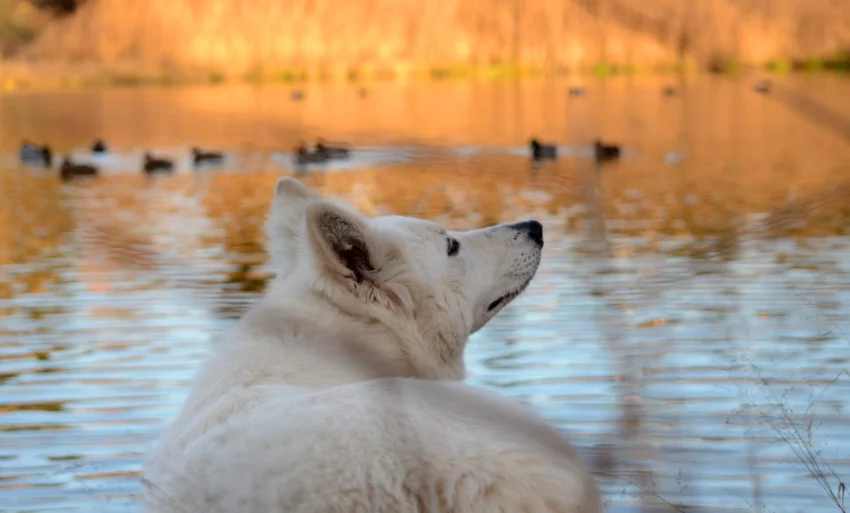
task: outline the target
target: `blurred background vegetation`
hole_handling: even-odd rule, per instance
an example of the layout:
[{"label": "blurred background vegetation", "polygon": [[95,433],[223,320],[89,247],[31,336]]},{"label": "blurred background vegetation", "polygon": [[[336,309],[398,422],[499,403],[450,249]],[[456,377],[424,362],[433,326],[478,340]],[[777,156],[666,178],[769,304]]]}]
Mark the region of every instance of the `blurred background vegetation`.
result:
[{"label": "blurred background vegetation", "polygon": [[574,72],[606,74],[693,69],[732,73],[751,65],[783,72],[794,70],[848,69],[850,61],[850,3],[845,0],[543,0],[434,0],[422,3],[411,0],[254,0],[249,3],[231,0],[0,0],[0,43],[6,76],[25,80],[50,75],[76,75],[107,71],[128,81],[148,77],[216,81],[233,78],[292,81],[330,78],[353,79],[396,78],[420,73],[435,78],[475,76],[497,77]]}]

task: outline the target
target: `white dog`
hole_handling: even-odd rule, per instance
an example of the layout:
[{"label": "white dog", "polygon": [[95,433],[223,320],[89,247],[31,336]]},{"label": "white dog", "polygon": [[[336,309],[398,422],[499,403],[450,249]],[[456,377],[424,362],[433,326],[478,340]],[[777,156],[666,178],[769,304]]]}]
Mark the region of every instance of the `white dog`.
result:
[{"label": "white dog", "polygon": [[433,222],[396,216],[367,219],[341,205],[325,201],[298,181],[286,177],[277,183],[274,204],[267,225],[271,254],[277,273],[266,296],[220,340],[215,355],[203,366],[182,411],[149,456],[143,475],[146,512],[212,513],[445,512],[462,513],[533,512],[593,513],[603,511],[596,483],[562,435],[535,414],[492,393],[463,384],[465,341],[525,289],[537,270],[543,244],[541,224],[529,221],[462,233],[449,232]]}]

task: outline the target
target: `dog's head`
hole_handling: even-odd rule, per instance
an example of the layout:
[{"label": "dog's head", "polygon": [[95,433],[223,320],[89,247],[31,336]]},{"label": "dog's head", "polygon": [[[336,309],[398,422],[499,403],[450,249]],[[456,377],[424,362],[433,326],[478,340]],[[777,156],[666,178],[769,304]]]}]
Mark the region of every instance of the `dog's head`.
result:
[{"label": "dog's head", "polygon": [[468,336],[483,326],[525,289],[537,270],[543,245],[542,226],[536,221],[505,224],[468,232],[450,232],[438,224],[421,219],[393,216],[367,218],[342,205],[325,200],[297,180],[284,178],[277,182],[275,197],[267,228],[273,265],[277,274],[276,285],[293,292],[317,294],[346,314],[378,321],[397,333],[404,344],[424,347],[403,347],[401,352],[433,361],[421,363],[442,378],[463,376],[463,350]]}]

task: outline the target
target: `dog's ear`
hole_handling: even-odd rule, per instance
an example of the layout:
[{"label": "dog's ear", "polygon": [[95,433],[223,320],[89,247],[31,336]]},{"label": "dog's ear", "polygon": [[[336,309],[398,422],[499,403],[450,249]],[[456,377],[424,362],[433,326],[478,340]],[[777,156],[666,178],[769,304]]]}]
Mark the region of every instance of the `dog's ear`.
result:
[{"label": "dog's ear", "polygon": [[278,274],[285,274],[294,267],[297,253],[304,244],[306,211],[310,204],[321,199],[318,194],[300,182],[292,178],[286,177],[277,181],[275,188],[275,194],[271,211],[266,223],[267,246],[272,259],[275,270]]},{"label": "dog's ear", "polygon": [[296,179],[289,177],[285,177],[278,180],[275,187],[275,203],[302,199],[311,200],[316,200],[321,199],[317,193]]},{"label": "dog's ear", "polygon": [[318,259],[326,268],[338,278],[347,282],[353,287],[363,284],[376,285],[378,269],[376,262],[376,253],[372,235],[366,222],[358,214],[328,202],[320,201],[309,205],[307,209],[307,230]]}]

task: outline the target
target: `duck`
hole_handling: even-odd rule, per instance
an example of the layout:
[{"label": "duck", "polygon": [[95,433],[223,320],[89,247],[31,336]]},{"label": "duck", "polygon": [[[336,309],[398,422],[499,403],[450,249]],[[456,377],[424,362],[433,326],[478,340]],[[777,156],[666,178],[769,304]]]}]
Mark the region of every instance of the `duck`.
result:
[{"label": "duck", "polygon": [[773,85],[771,81],[766,80],[762,80],[756,84],[753,88],[756,93],[763,94],[767,94],[771,92]]},{"label": "duck", "polygon": [[327,146],[322,139],[319,139],[315,147],[315,154],[324,156],[326,160],[337,159],[347,159],[350,155],[350,150],[346,148],[337,146]]},{"label": "duck", "polygon": [[298,90],[294,90],[291,94],[291,99],[294,101],[300,101],[304,99],[304,94],[302,91]]},{"label": "duck", "polygon": [[605,144],[599,139],[594,140],[594,151],[595,159],[599,162],[614,160],[619,159],[621,155],[621,149],[619,145],[613,144]]},{"label": "duck", "polygon": [[316,152],[310,152],[303,142],[298,145],[295,152],[296,156],[296,164],[300,165],[324,163],[329,159],[326,155]]},{"label": "duck", "polygon": [[557,159],[557,146],[551,145],[541,144],[536,138],[532,138],[530,141],[532,160],[536,161],[549,160],[553,160]]},{"label": "duck", "polygon": [[193,164],[197,166],[198,165],[207,163],[210,164],[220,164],[224,161],[224,156],[221,152],[215,151],[205,151],[197,147],[192,147],[191,149]]},{"label": "duck", "polygon": [[674,96],[678,93],[677,92],[676,88],[673,86],[666,86],[662,88],[662,92],[664,96]]},{"label": "duck", "polygon": [[147,152],[144,155],[144,161],[143,168],[144,172],[148,174],[160,172],[172,172],[174,169],[174,162],[168,159],[154,157],[151,153]]},{"label": "duck", "polygon": [[101,139],[97,139],[92,143],[91,150],[92,153],[104,153],[108,152],[108,148],[105,142]]},{"label": "duck", "polygon": [[577,87],[571,87],[569,90],[569,95],[575,97],[579,96],[583,96],[586,94],[586,90],[584,87],[580,87],[576,86]]},{"label": "duck", "polygon": [[21,162],[29,164],[36,164],[49,167],[52,161],[52,151],[48,145],[40,146],[25,139],[21,144],[19,156]]},{"label": "duck", "polygon": [[64,181],[70,180],[76,177],[87,176],[95,176],[99,174],[98,168],[94,166],[86,164],[77,164],[73,163],[68,155],[64,155],[60,168],[60,178]]}]

